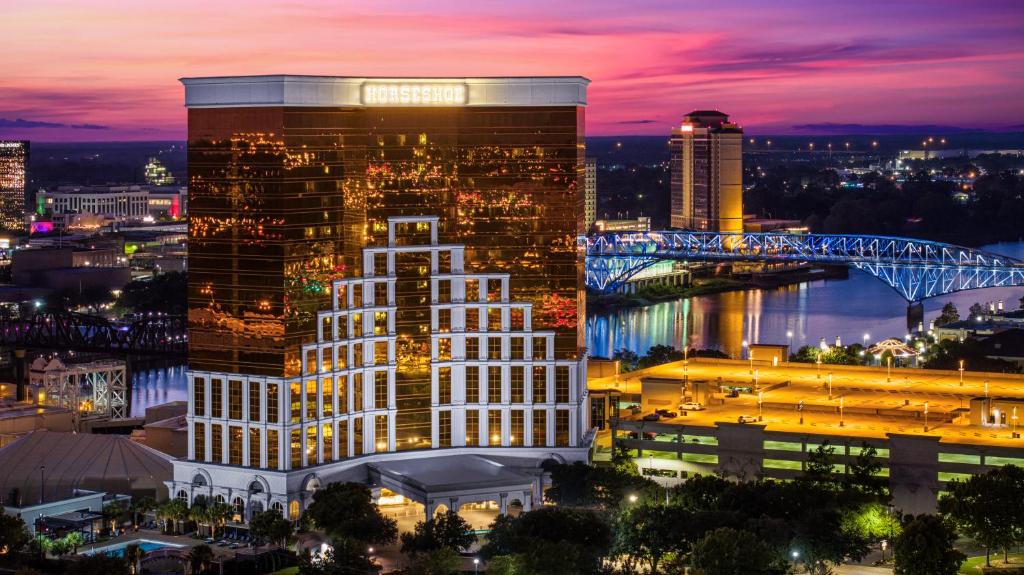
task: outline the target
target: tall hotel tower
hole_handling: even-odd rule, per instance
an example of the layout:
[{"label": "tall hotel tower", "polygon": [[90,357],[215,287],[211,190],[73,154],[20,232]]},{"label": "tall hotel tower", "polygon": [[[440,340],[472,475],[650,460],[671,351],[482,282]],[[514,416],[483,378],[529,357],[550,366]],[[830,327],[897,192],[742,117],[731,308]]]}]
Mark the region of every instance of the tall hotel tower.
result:
[{"label": "tall hotel tower", "polygon": [[296,519],[319,487],[334,481],[360,481],[423,503],[428,511],[481,500],[538,504],[541,462],[586,460],[591,437],[585,375],[583,257],[575,238],[583,231],[584,115],[588,80],[580,77],[504,78],[386,78],[261,76],[184,79],[189,131],[189,457],[176,462],[170,495],[190,502],[217,500],[233,504],[242,518],[269,507]]},{"label": "tall hotel tower", "polygon": [[22,231],[25,227],[27,172],[29,153],[29,141],[0,141],[0,229],[11,231]]},{"label": "tall hotel tower", "polygon": [[717,111],[698,110],[685,116],[681,125],[673,130],[670,142],[671,156],[670,225],[675,228],[706,231],[743,232],[742,207],[742,129],[734,123],[729,122],[727,115]]}]

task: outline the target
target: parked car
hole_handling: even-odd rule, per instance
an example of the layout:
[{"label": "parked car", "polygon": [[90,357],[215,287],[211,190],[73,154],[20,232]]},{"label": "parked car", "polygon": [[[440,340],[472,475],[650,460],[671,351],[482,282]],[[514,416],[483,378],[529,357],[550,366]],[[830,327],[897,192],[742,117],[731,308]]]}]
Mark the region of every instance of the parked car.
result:
[{"label": "parked car", "polygon": [[627,407],[626,410],[635,415],[635,414],[639,414],[641,411],[641,406],[637,404],[632,404]]},{"label": "parked car", "polygon": [[738,418],[738,423],[744,424],[747,423],[757,422],[757,417],[749,415],[740,415]]},{"label": "parked car", "polygon": [[678,406],[681,411],[700,411],[705,409],[701,403],[695,402],[686,402]]},{"label": "parked car", "polygon": [[731,389],[725,396],[731,398],[735,398],[739,397],[739,391],[736,389]]},{"label": "parked car", "polygon": [[642,419],[644,421],[659,421],[661,417],[657,412],[649,414],[643,416]]},{"label": "parked car", "polygon": [[655,413],[666,419],[672,419],[678,417],[678,413],[676,412],[665,409],[658,409]]}]

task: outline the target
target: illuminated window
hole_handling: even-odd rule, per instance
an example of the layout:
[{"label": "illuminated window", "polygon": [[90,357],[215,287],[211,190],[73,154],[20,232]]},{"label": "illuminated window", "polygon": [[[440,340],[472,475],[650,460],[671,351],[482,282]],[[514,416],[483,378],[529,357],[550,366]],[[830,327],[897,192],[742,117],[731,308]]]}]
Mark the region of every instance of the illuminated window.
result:
[{"label": "illuminated window", "polygon": [[362,313],[354,313],[351,315],[352,331],[353,337],[360,337],[364,335],[362,324]]},{"label": "illuminated window", "polygon": [[347,401],[348,393],[347,376],[343,375],[337,377],[337,391],[338,413],[343,414],[348,412],[348,406]]},{"label": "illuminated window", "polygon": [[[347,292],[347,284],[340,284],[337,288],[338,307],[343,308],[348,307]],[[343,334],[346,332],[339,332],[339,334]]]},{"label": "illuminated window", "polygon": [[289,444],[290,448],[290,461],[292,470],[302,467],[302,434],[300,429],[293,429],[290,433],[290,440]]},{"label": "illuminated window", "polygon": [[301,409],[302,389],[300,383],[290,383],[290,422],[295,423],[300,422],[302,413]]},{"label": "illuminated window", "polygon": [[452,447],[451,428],[451,412],[446,410],[438,412],[438,439],[439,447]]},{"label": "illuminated window", "polygon": [[305,373],[309,374],[316,373],[317,369],[317,349],[309,349],[305,351]]},{"label": "illuminated window", "polygon": [[568,366],[555,366],[555,401],[558,403],[567,403],[569,400],[569,384],[570,378]]},{"label": "illuminated window", "polygon": [[300,508],[298,500],[294,500],[289,503],[289,520],[293,521],[297,521],[300,516]]},{"label": "illuminated window", "polygon": [[321,373],[330,372],[333,368],[332,348],[328,347],[321,350],[322,356],[322,366]]},{"label": "illuminated window", "polygon": [[[388,306],[388,286],[386,282],[376,282],[374,285],[374,305],[379,306]],[[381,271],[381,275],[386,275],[386,265]],[[386,256],[386,254],[375,254],[379,256]]]},{"label": "illuminated window", "polygon": [[325,316],[321,318],[321,329],[322,337],[321,341],[330,340],[335,339],[332,328],[332,316]]},{"label": "illuminated window", "polygon": [[306,420],[313,420],[317,419],[317,409],[318,405],[317,398],[317,380],[307,380],[305,384],[306,416]]},{"label": "illuminated window", "polygon": [[278,431],[274,429],[267,429],[267,455],[268,461],[266,466],[270,469],[278,469],[280,465],[279,450],[280,448]]},{"label": "illuminated window", "polygon": [[438,331],[444,333],[451,332],[451,309],[445,308],[437,309],[438,317]]},{"label": "illuminated window", "polygon": [[488,445],[495,446],[501,445],[501,410],[488,410]]},{"label": "illuminated window", "polygon": [[279,423],[279,403],[278,392],[279,388],[277,384],[273,384],[267,383],[267,423]]},{"label": "illuminated window", "polygon": [[452,386],[451,367],[442,367],[438,369],[438,402],[441,404],[451,404],[451,390]]},{"label": "illuminated window", "polygon": [[261,386],[259,382],[255,381],[250,381],[248,385],[249,389],[249,411],[248,420],[252,422],[261,422]]},{"label": "illuminated window", "polygon": [[465,279],[465,301],[480,301],[480,284],[478,279]]},{"label": "illuminated window", "polygon": [[[346,339],[350,337],[348,330],[348,315],[342,315],[338,316],[337,323],[337,339]],[[339,353],[338,360],[339,362],[343,361],[341,356]]]},{"label": "illuminated window", "polygon": [[374,437],[375,441],[375,447],[377,452],[383,452],[388,451],[388,419],[386,415],[379,415],[374,417],[375,431]]},{"label": "illuminated window", "polygon": [[206,456],[206,449],[205,442],[206,438],[205,427],[205,423],[196,421],[193,425],[193,437],[194,461],[209,461]]},{"label": "illuminated window", "polygon": [[212,417],[219,418],[223,418],[225,415],[223,409],[223,391],[222,380],[218,379],[212,379],[211,382]]},{"label": "illuminated window", "polygon": [[545,338],[537,337],[533,337],[533,359],[547,359],[547,343]]},{"label": "illuminated window", "polygon": [[497,360],[502,359],[502,346],[500,337],[487,337],[488,345],[488,359]]},{"label": "illuminated window", "polygon": [[261,430],[258,428],[249,428],[249,444],[248,461],[247,465],[250,467],[256,468],[260,467],[261,447]]},{"label": "illuminated window", "polygon": [[337,348],[337,355],[338,369],[346,369],[348,366],[348,347],[345,345],[339,345]]},{"label": "illuminated window", "polygon": [[474,307],[475,308],[466,308],[465,313],[466,317],[465,326],[465,332],[475,332],[479,331],[479,322],[480,310]]},{"label": "illuminated window", "polygon": [[229,410],[229,418],[235,420],[240,420],[242,417],[242,382],[238,380],[228,380]]},{"label": "illuminated window", "polygon": [[354,373],[352,377],[353,409],[357,411],[361,411],[365,409],[363,390],[363,382],[362,373]]},{"label": "illuminated window", "polygon": [[321,381],[322,405],[322,413],[324,417],[329,417],[334,414],[333,401],[333,378],[326,378]]},{"label": "illuminated window", "polygon": [[467,337],[465,341],[466,351],[466,359],[472,360],[479,359],[480,352],[479,347],[479,337]]},{"label": "illuminated window", "polygon": [[362,416],[352,420],[353,430],[353,456],[358,456],[364,454],[364,440],[363,435],[364,421]]},{"label": "illuminated window", "polygon": [[438,297],[437,299],[438,303],[447,303],[451,302],[451,281],[443,279],[438,281]]},{"label": "illuminated window", "polygon": [[353,352],[352,362],[354,367],[362,367],[364,363],[363,346],[360,342],[352,346],[353,349],[352,354]]},{"label": "illuminated window", "polygon": [[211,424],[211,450],[212,452],[211,461],[215,463],[223,463],[223,429],[222,425],[216,424]]},{"label": "illuminated window", "polygon": [[525,400],[525,379],[523,366],[511,366],[510,371],[510,401],[513,403],[523,403]]},{"label": "illuminated window", "polygon": [[229,458],[228,464],[242,466],[243,436],[243,428],[236,426],[229,426],[228,430],[229,434],[228,438],[229,448],[228,450]]},{"label": "illuminated window", "polygon": [[374,313],[374,335],[386,335],[388,332],[388,312],[384,311],[378,311]]},{"label": "illuminated window", "polygon": [[388,341],[378,341],[373,343],[374,355],[374,365],[387,365],[388,361]]},{"label": "illuminated window", "polygon": [[333,424],[328,423],[323,425],[322,429],[323,443],[323,462],[329,462],[334,459],[333,455],[334,445]]},{"label": "illuminated window", "polygon": [[475,446],[479,445],[479,410],[466,410],[466,446]]},{"label": "illuminated window", "polygon": [[306,427],[306,457],[307,465],[316,465],[318,462],[318,456],[317,427]]},{"label": "illuminated window", "polygon": [[513,307],[510,311],[510,325],[509,327],[511,331],[523,331],[525,328],[525,323],[524,318],[525,316],[523,307]]},{"label": "illuminated window", "polygon": [[488,331],[496,332],[502,330],[502,310],[499,308],[489,308],[487,311],[487,327]]},{"label": "illuminated window", "polygon": [[386,371],[376,371],[374,374],[374,407],[377,409],[386,409],[388,406],[388,375]]},{"label": "illuminated window", "polygon": [[524,443],[524,435],[525,431],[524,422],[524,410],[512,410],[510,413],[510,444],[513,446],[522,446]]},{"label": "illuminated window", "polygon": [[339,458],[345,458],[349,456],[348,439],[348,421],[342,421],[338,423],[338,448]]},{"label": "illuminated window", "polygon": [[533,439],[532,444],[535,446],[548,446],[547,435],[547,410],[535,409],[533,412]]},{"label": "illuminated window", "polygon": [[438,273],[444,274],[451,273],[451,261],[452,257],[450,251],[440,251],[438,254]]},{"label": "illuminated window", "polygon": [[532,375],[532,387],[533,403],[547,403],[547,374],[545,366],[533,366]]},{"label": "illuminated window", "polygon": [[478,403],[480,400],[480,371],[478,366],[472,365],[468,365],[465,369],[465,394],[467,403]]},{"label": "illuminated window", "polygon": [[193,379],[194,390],[193,395],[194,415],[200,417],[205,416],[205,379],[197,377]]},{"label": "illuminated window", "polygon": [[560,409],[555,411],[555,446],[564,447],[569,445],[569,410]]},{"label": "illuminated window", "polygon": [[525,346],[523,337],[510,337],[510,359],[528,359],[525,354]]},{"label": "illuminated window", "polygon": [[488,379],[487,383],[488,391],[488,403],[501,403],[501,366],[488,366],[487,371]]},{"label": "illuminated window", "polygon": [[[352,307],[359,308],[363,306],[362,288],[362,284],[358,283],[352,284],[352,291],[353,303]],[[354,314],[353,317],[359,316],[361,314]],[[362,332],[357,332],[357,336]]]},{"label": "illuminated window", "polygon": [[502,284],[501,280],[495,279],[487,279],[487,301],[496,302],[501,301],[501,292]]},{"label": "illuminated window", "polygon": [[437,341],[438,353],[437,357],[438,361],[451,361],[451,338],[439,338]]}]

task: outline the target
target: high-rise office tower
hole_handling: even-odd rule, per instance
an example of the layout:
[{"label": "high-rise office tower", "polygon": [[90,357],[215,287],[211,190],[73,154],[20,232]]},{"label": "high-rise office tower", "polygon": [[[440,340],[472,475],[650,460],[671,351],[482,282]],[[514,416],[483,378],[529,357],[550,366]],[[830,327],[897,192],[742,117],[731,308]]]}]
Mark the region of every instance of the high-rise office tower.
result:
[{"label": "high-rise office tower", "polygon": [[30,147],[28,141],[0,141],[0,225],[4,230],[19,231],[23,229],[25,224],[27,177],[27,171]]},{"label": "high-rise office tower", "polygon": [[597,195],[597,170],[596,159],[592,158],[587,158],[585,164],[585,219],[584,223],[587,230],[596,222]]},{"label": "high-rise office tower", "polygon": [[[575,242],[583,227],[583,127],[587,80],[579,77],[400,79],[266,76],[184,79],[189,116],[189,424],[191,441],[188,458],[176,463],[171,494],[189,500],[220,496],[249,510],[279,508],[296,517],[321,483],[370,475],[395,478],[388,488],[408,497],[426,497],[404,483],[446,458],[455,487],[498,465],[504,468],[506,490],[531,490],[532,480],[516,472],[546,458],[586,459],[588,436],[585,377],[583,257]],[[508,459],[480,470],[482,459],[496,454]]]},{"label": "high-rise office tower", "polygon": [[685,116],[681,125],[673,130],[670,142],[671,159],[670,225],[675,228],[710,231],[742,232],[742,149],[743,131],[737,124],[729,122],[727,115],[717,111],[697,110]]}]

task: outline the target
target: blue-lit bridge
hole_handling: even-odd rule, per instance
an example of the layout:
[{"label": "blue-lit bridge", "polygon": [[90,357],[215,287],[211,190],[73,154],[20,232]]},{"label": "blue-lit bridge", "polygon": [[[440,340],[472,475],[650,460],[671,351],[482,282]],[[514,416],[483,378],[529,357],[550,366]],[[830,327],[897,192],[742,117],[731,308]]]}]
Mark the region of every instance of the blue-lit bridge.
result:
[{"label": "blue-lit bridge", "polygon": [[727,233],[680,231],[609,233],[581,237],[579,241],[586,247],[586,282],[588,287],[605,292],[615,291],[633,276],[656,262],[664,260],[700,261],[739,261],[798,262],[845,265],[864,271],[885,282],[910,303],[949,293],[980,288],[1024,285],[1024,261],[974,249],[936,242],[895,237],[829,234],[749,233]]}]

